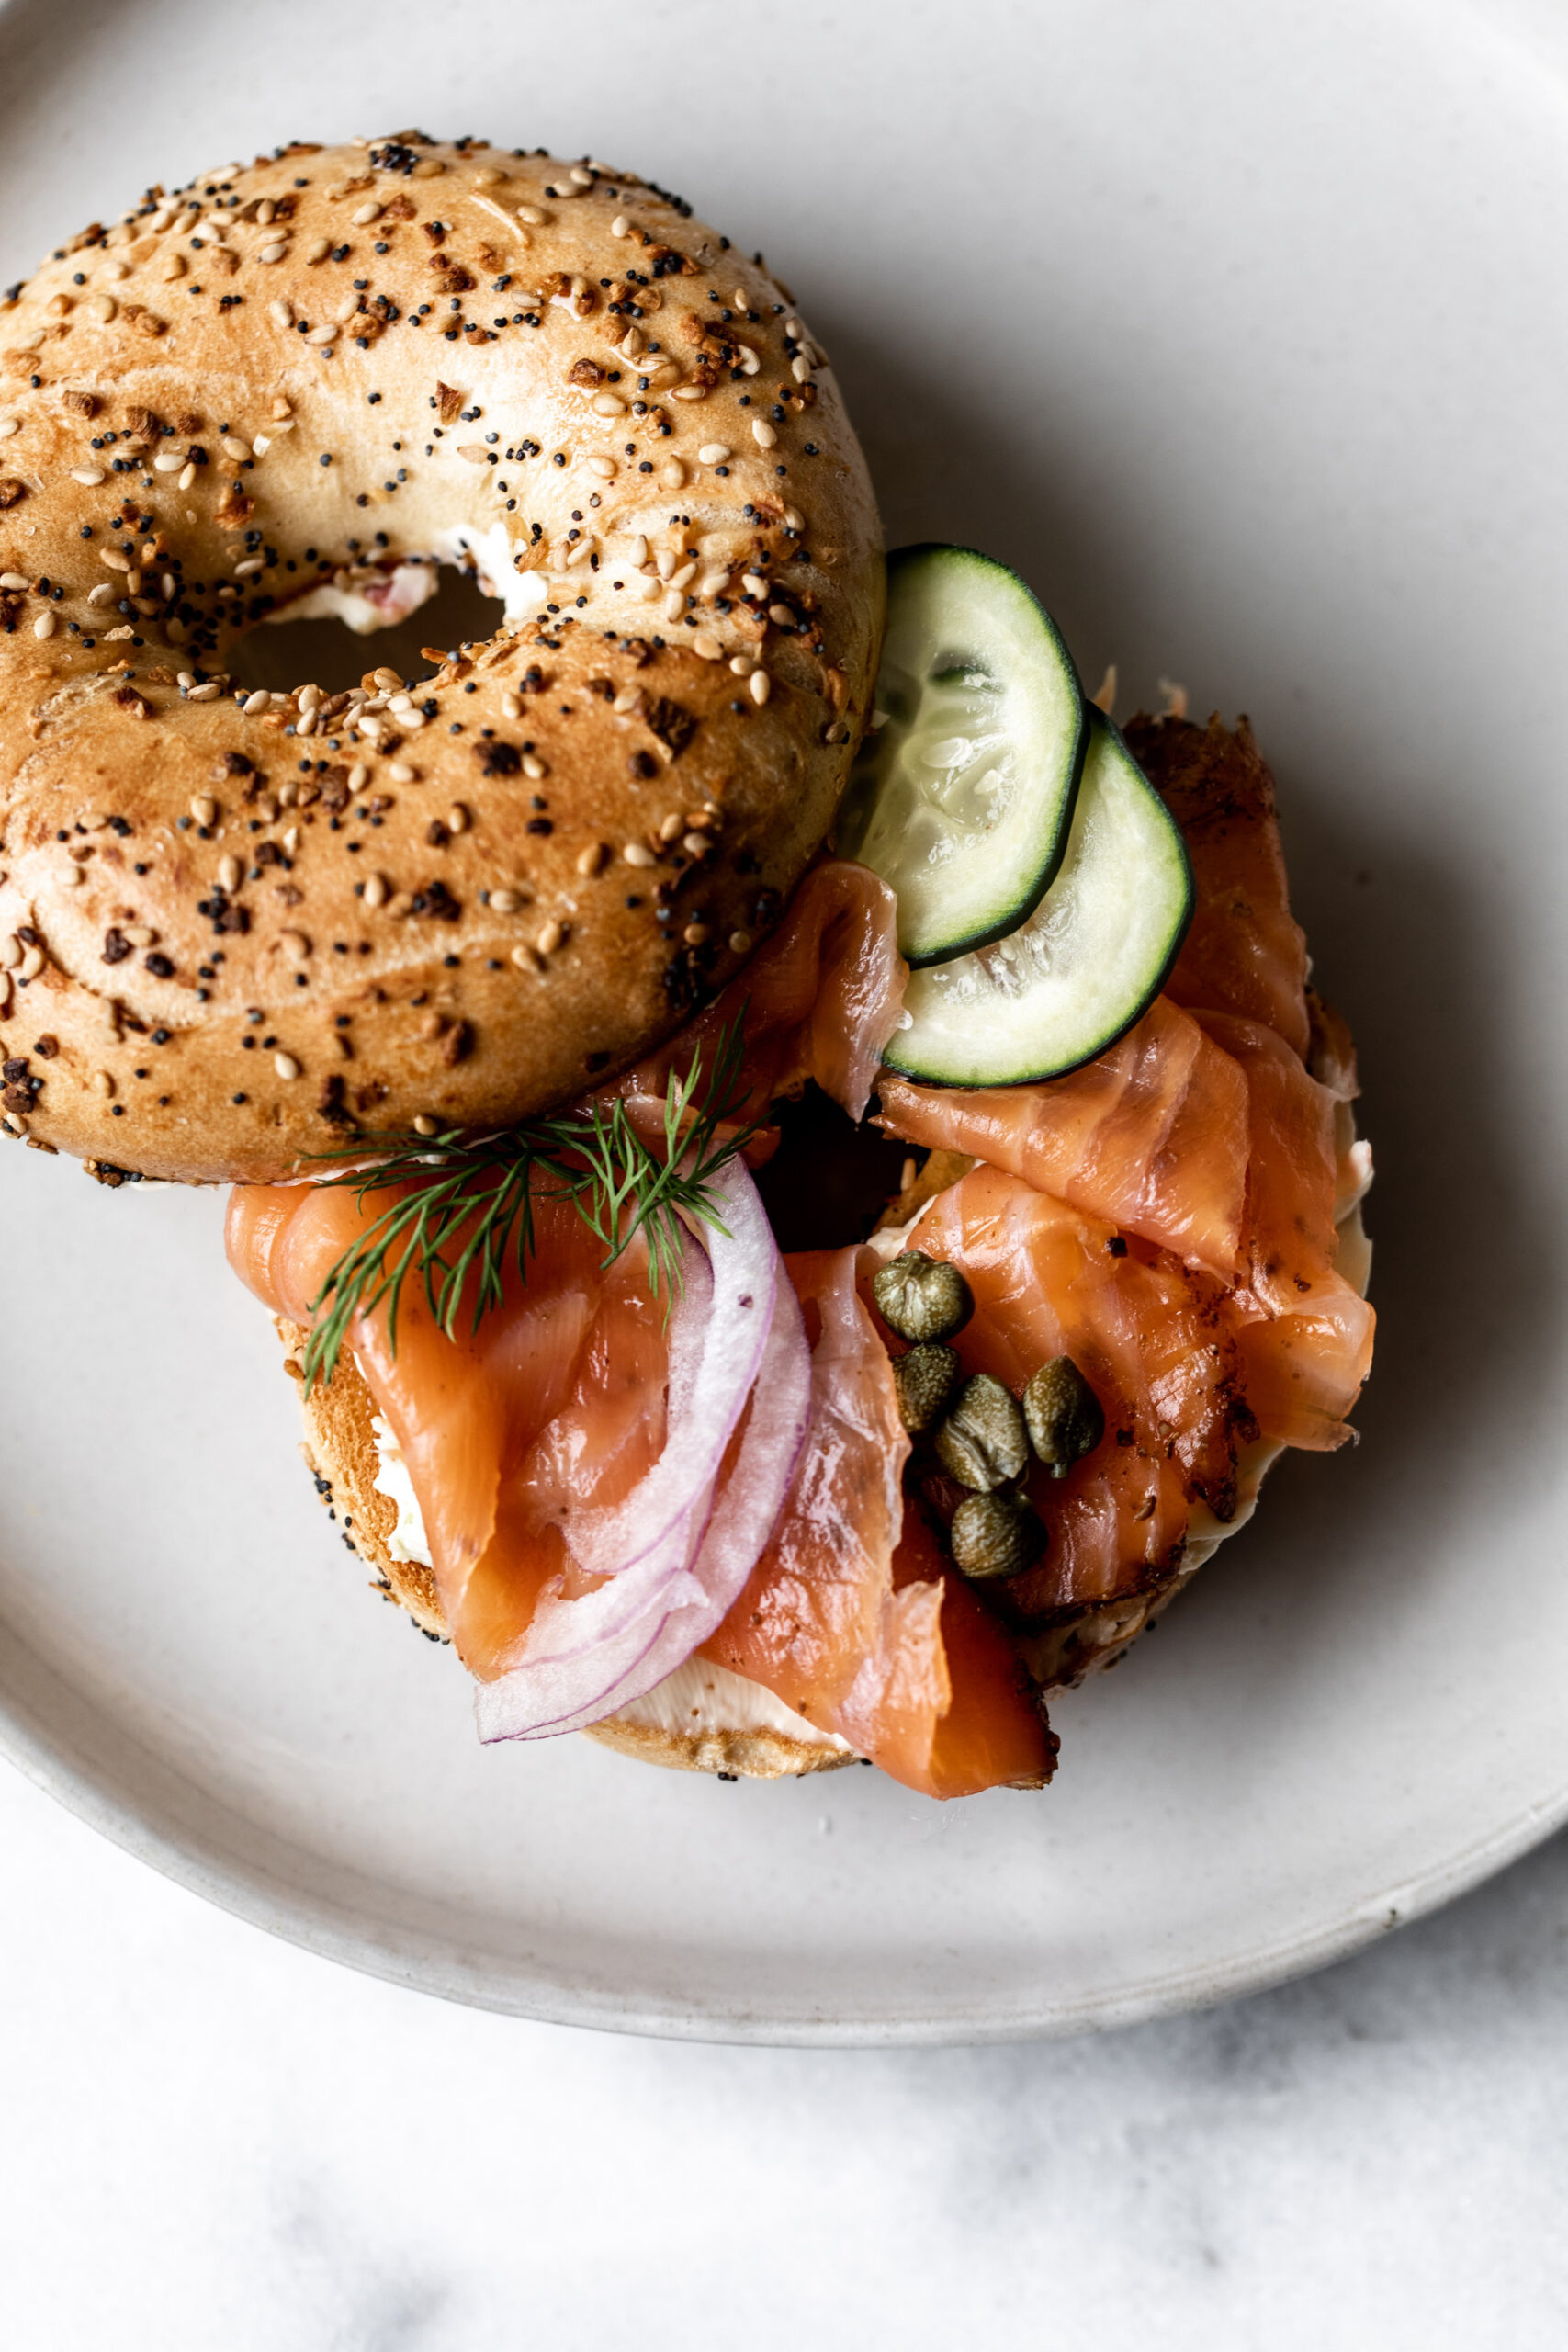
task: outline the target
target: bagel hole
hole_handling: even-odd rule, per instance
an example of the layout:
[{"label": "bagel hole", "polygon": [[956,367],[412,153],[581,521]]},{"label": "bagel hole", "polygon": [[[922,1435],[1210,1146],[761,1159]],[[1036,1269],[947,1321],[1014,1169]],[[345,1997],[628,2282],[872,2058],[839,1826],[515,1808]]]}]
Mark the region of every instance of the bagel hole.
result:
[{"label": "bagel hole", "polygon": [[421,649],[427,644],[454,650],[463,642],[486,642],[499,632],[504,608],[501,601],[482,594],[472,572],[443,564],[435,594],[412,616],[387,628],[360,636],[333,617],[288,619],[286,614],[254,627],[237,641],[227,659],[232,678],[244,690],[286,693],[311,682],[330,695],[358,685],[365,673],[382,666],[396,671],[410,685],[432,676],[436,665],[424,658]]}]

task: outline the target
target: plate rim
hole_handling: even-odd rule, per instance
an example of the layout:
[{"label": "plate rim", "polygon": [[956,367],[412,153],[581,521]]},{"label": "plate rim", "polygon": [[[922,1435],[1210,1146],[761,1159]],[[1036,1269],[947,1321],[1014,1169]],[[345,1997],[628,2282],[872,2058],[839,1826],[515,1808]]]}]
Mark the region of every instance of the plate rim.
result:
[{"label": "plate rim", "polygon": [[[1011,2004],[1002,2013],[961,2015],[905,2007],[880,2018],[749,2012],[742,2007],[593,1991],[539,1966],[502,1972],[462,1947],[412,1927],[377,1937],[369,1915],[286,1881],[211,1835],[180,1827],[154,1803],[135,1805],[124,1793],[127,1780],[94,1764],[8,1681],[0,1690],[0,1753],[34,1784],[114,1846],[213,1906],[295,1947],[361,1974],[464,2007],[535,2022],[675,2041],[762,2047],[930,2048],[1076,2039],[1187,2014],[1260,1993],[1336,1963],[1475,1889],[1568,1825],[1568,1775],[1551,1797],[1529,1804],[1500,1826],[1427,1863],[1418,1874],[1338,1906],[1316,1926],[1263,1940],[1225,1957],[1145,1974],[1103,1996]],[[65,1677],[13,1634],[6,1645],[12,1661],[26,1659],[44,1683],[72,1691]],[[243,1825],[246,1815],[227,1799],[198,1790],[207,1811]],[[120,1723],[114,1737],[140,1747],[157,1770],[176,1773]],[[302,1851],[295,1840],[276,1835],[285,1850]]]}]

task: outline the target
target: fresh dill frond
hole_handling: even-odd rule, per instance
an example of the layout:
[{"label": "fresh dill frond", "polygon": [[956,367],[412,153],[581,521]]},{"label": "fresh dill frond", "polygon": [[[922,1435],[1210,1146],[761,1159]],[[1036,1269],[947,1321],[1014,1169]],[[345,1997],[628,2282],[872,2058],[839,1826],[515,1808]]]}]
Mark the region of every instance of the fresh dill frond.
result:
[{"label": "fresh dill frond", "polygon": [[[502,1300],[509,1266],[524,1278],[535,1243],[534,1202],[568,1201],[602,1243],[606,1269],[641,1235],[647,1247],[649,1289],[670,1307],[681,1287],[684,1227],[703,1224],[725,1232],[712,1190],[716,1176],[757,1132],[754,1121],[726,1138],[718,1131],[745,1097],[743,1009],[715,1038],[707,1085],[698,1047],[682,1077],[671,1068],[662,1105],[661,1134],[652,1145],[638,1132],[623,1098],[612,1097],[479,1138],[457,1131],[376,1139],[374,1162],[321,1181],[354,1190],[360,1206],[381,1191],[398,1193],[331,1269],[311,1306],[312,1328],[304,1360],[307,1390],[331,1378],[351,1326],[387,1301],[389,1342],[395,1354],[399,1312],[408,1280],[418,1280],[433,1319],[447,1337],[455,1337],[464,1296],[471,1293],[473,1330]],[[364,1145],[347,1145],[323,1158],[363,1157]]]}]

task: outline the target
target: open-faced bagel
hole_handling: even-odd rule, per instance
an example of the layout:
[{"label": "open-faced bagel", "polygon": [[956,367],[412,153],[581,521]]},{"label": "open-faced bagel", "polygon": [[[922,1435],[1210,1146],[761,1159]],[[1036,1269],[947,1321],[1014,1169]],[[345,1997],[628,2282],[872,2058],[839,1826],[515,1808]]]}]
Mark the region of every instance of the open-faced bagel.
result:
[{"label": "open-faced bagel", "polygon": [[[266,1180],[356,1134],[506,1124],[576,1094],[647,1050],[741,962],[827,832],[866,710],[881,622],[880,534],[865,469],[825,359],[776,281],[672,199],[622,172],[410,135],[333,149],[298,147],[201,178],[65,245],[0,302],[0,987],[6,1125],[40,1143],[152,1175]],[[470,563],[507,612],[490,642],[468,645],[412,695],[367,671],[357,697],[242,695],[225,670],[237,637],[289,604],[368,627],[417,607],[440,560]]]}]

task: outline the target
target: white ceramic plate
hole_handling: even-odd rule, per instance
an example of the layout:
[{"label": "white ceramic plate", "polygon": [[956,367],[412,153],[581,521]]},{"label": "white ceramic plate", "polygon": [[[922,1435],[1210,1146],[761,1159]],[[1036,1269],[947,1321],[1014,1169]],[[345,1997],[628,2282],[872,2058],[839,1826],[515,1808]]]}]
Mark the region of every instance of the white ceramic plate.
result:
[{"label": "white ceramic plate", "polygon": [[1052,1792],[938,1808],[859,1770],[804,1786],[727,1786],[645,1771],[582,1742],[481,1753],[460,1670],[363,1589],[296,1460],[293,1399],[264,1317],[224,1272],[216,1196],[98,1192],[65,1164],[6,1148],[0,1476],[0,1713],[17,1760],[131,1849],[258,1923],[336,1957],[442,1994],[543,2017],[679,2034],[830,2041],[975,2039],[1099,2026],[1251,1988],[1340,1952],[1495,1869],[1568,1814],[1568,1588],[1559,1400],[1564,1102],[1562,644],[1565,154],[1553,18],[1436,6],[971,6],[840,8],[818,27],[738,17],[728,6],[449,9],[433,48],[427,10],[281,9],[243,55],[209,6],[77,6],[13,0],[0,10],[0,278],[144,184],[290,136],[429,124],[625,156],[771,253],[839,361],[877,472],[891,538],[962,537],[1021,566],[1059,615],[1089,673],[1114,654],[1134,695],[1181,677],[1199,708],[1249,709],[1281,776],[1292,869],[1324,981],[1359,1031],[1380,1180],[1371,1206],[1382,1335],[1359,1453],[1286,1464],[1255,1522],[1122,1669],[1059,1707],[1064,1767]]}]

